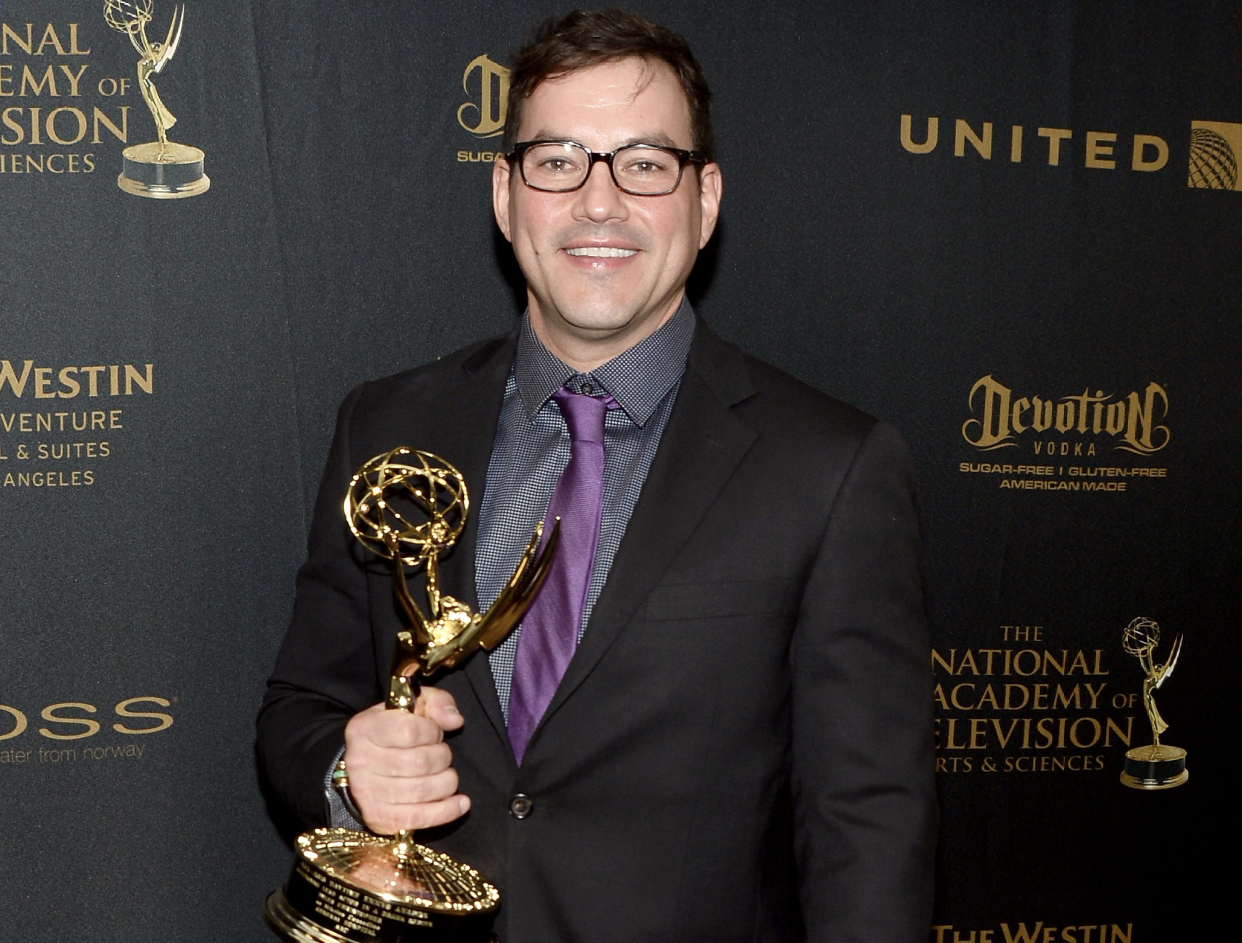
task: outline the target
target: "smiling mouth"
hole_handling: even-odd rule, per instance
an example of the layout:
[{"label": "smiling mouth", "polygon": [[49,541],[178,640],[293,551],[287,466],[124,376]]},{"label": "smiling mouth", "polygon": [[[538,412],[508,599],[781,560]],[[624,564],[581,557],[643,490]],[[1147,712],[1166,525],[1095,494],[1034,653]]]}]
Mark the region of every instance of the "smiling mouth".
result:
[{"label": "smiling mouth", "polygon": [[636,254],[638,250],[612,247],[582,247],[566,249],[567,254],[576,257],[603,258],[627,258]]}]

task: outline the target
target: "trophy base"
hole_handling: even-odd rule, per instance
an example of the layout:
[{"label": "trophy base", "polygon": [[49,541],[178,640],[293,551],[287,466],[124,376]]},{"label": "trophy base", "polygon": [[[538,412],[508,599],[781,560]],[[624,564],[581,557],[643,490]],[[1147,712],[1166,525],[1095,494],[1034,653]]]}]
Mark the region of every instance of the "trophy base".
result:
[{"label": "trophy base", "polygon": [[1173,788],[1183,784],[1190,778],[1185,766],[1187,752],[1180,748],[1162,745],[1135,748],[1127,751],[1124,770],[1120,775],[1121,782],[1128,787],[1144,790],[1157,790]]},{"label": "trophy base", "polygon": [[489,914],[499,905],[499,892],[474,869],[424,846],[346,829],[319,829],[298,837],[296,861],[287,885],[269,895],[264,908],[264,921],[279,936],[294,943],[483,943],[491,938]]},{"label": "trophy base", "polygon": [[144,197],[160,199],[176,199],[190,197],[206,192],[210,186],[210,180],[204,173],[204,151],[194,147],[170,142],[166,145],[153,142],[128,147],[123,152],[123,170],[117,181],[119,187],[125,192]]}]

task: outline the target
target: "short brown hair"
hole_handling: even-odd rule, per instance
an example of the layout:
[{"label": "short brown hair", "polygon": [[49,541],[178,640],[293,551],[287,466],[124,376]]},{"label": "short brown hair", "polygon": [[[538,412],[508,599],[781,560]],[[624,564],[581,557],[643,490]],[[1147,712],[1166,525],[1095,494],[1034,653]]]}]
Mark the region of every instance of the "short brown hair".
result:
[{"label": "short brown hair", "polygon": [[513,54],[510,81],[509,107],[504,135],[504,146],[507,151],[512,149],[525,102],[544,81],[594,66],[633,57],[667,64],[677,77],[689,104],[694,149],[712,159],[713,145],[710,112],[711,93],[687,41],[675,31],[634,14],[618,10],[590,11],[575,10],[559,20],[551,17],[542,23],[531,40]]}]

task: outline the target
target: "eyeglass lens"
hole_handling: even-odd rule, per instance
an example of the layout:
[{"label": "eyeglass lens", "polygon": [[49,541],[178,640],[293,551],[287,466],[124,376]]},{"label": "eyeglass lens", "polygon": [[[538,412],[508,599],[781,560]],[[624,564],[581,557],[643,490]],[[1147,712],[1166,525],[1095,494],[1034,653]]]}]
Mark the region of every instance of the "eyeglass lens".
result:
[{"label": "eyeglass lens", "polygon": [[[618,149],[613,157],[612,168],[615,181],[621,188],[634,193],[651,195],[667,193],[676,188],[682,168],[677,155],[658,147],[637,145]],[[531,186],[541,190],[564,191],[575,189],[585,181],[590,169],[589,152],[581,145],[555,143],[533,145],[524,154],[522,168],[525,180]]]}]

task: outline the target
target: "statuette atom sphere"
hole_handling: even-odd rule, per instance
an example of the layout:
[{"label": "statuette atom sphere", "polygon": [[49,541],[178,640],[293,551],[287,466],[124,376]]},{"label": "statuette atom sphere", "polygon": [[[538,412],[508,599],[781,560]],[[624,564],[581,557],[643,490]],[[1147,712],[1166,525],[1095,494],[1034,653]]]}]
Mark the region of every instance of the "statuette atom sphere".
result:
[{"label": "statuette atom sphere", "polygon": [[121,32],[130,32],[140,24],[151,21],[153,11],[152,0],[106,0],[104,14],[105,20],[110,27]]},{"label": "statuette atom sphere", "polygon": [[1123,632],[1123,648],[1125,652],[1135,657],[1141,657],[1150,653],[1157,647],[1160,639],[1160,629],[1157,623],[1152,620],[1142,617],[1133,619]]},{"label": "statuette atom sphere", "polygon": [[462,475],[444,460],[430,453],[403,448],[398,448],[367,461],[352,479],[345,499],[344,512],[350,529],[357,539],[378,556],[389,559],[400,553],[405,564],[416,566],[448,549],[456,542],[464,527],[469,506],[468,492]]}]

